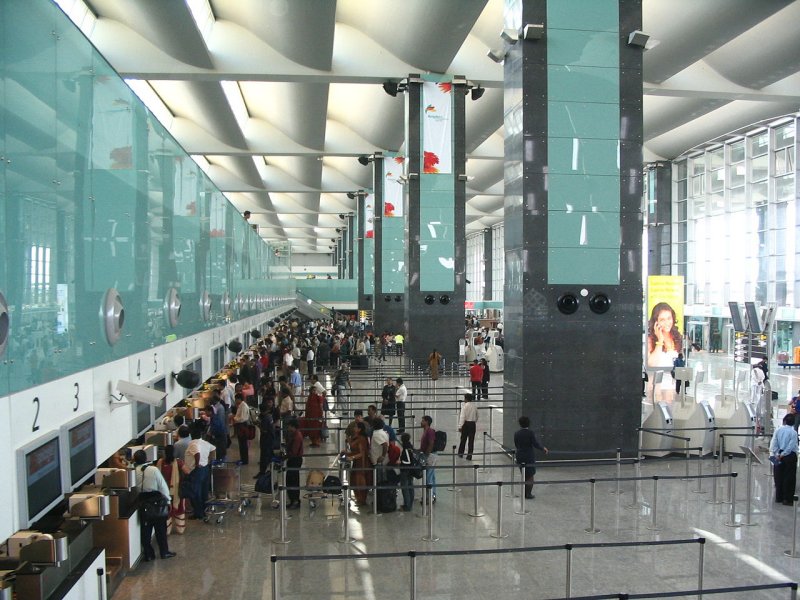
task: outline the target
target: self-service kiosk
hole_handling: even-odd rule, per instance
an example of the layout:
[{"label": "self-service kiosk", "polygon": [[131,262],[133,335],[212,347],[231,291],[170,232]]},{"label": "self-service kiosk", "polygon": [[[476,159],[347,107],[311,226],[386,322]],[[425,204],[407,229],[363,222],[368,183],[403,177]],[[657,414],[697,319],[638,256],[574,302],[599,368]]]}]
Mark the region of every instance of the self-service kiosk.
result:
[{"label": "self-service kiosk", "polygon": [[646,414],[642,425],[641,442],[641,448],[645,449],[642,453],[649,456],[663,456],[668,454],[668,450],[674,446],[674,438],[664,435],[658,433],[673,434],[674,425],[670,407],[667,403],[659,402],[653,406],[653,410]]}]

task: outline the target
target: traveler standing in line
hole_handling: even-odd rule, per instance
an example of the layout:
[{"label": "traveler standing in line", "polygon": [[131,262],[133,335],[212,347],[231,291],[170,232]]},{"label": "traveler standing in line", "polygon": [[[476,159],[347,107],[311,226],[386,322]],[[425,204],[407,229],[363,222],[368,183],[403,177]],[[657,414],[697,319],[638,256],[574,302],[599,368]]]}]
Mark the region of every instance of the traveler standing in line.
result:
[{"label": "traveler standing in line", "polygon": [[[137,487],[140,491],[138,499],[143,500],[163,496],[171,502],[171,495],[167,484],[159,469],[152,465],[148,465],[145,450],[137,450],[134,454],[134,461]],[[154,528],[161,559],[173,558],[176,553],[169,551],[167,536],[167,517],[163,518],[150,521],[142,519],[140,527],[140,535],[145,563],[155,559],[155,553],[151,544]]]},{"label": "traveler standing in line", "polygon": [[250,421],[250,408],[247,402],[245,402],[242,394],[235,394],[235,407],[236,411],[231,419],[237,439],[239,448],[239,456],[241,464],[245,465],[249,464],[248,426]]},{"label": "traveler standing in line", "polygon": [[490,371],[489,366],[487,361],[484,357],[480,363],[483,370],[482,377],[482,387],[481,385],[482,396],[484,400],[488,400],[488,391],[490,380]]},{"label": "traveler standing in line", "polygon": [[299,429],[299,425],[296,418],[289,418],[286,424],[287,434],[286,447],[287,489],[287,493],[289,501],[287,508],[300,508],[300,478],[299,469],[302,467],[304,450],[303,445],[303,437]]},{"label": "traveler standing in line", "polygon": [[208,497],[210,480],[210,464],[216,457],[216,451],[213,445],[202,439],[202,429],[196,425],[191,430],[192,440],[187,448],[184,460],[192,490],[192,496],[190,500],[193,509],[193,513],[190,519],[204,518],[205,513],[205,506]]},{"label": "traveler standing in line", "polygon": [[464,402],[461,407],[459,423],[460,443],[458,450],[458,457],[463,458],[465,447],[467,445],[467,460],[472,460],[472,456],[474,449],[474,440],[476,432],[476,426],[478,419],[478,411],[472,395],[468,393],[464,395]]},{"label": "traveler standing in line", "polygon": [[524,467],[525,491],[525,499],[534,499],[532,491],[536,469],[534,449],[538,449],[548,453],[548,449],[540,444],[533,431],[529,430],[530,424],[530,419],[526,416],[521,416],[518,421],[520,428],[514,435],[514,440],[516,451],[516,461],[522,472]]},{"label": "traveler standing in line", "polygon": [[[350,452],[345,452],[346,456],[352,461],[352,484],[356,489],[353,490],[357,506],[365,506],[367,503],[367,487],[371,478],[368,476],[370,471],[369,458],[369,441],[367,437],[366,424],[362,421],[356,421],[354,426],[348,439],[348,444],[350,448]],[[349,502],[349,498],[345,498],[345,502]]]},{"label": "traveler standing in line", "polygon": [[381,413],[386,419],[390,426],[396,411],[396,388],[392,379],[391,378],[387,378],[381,394],[382,398]]},{"label": "traveler standing in line", "polygon": [[397,333],[394,337],[396,355],[400,357],[403,353],[404,337],[401,333]]},{"label": "traveler standing in line", "polygon": [[219,459],[224,461],[227,452],[228,444],[228,431],[226,419],[226,412],[223,404],[216,390],[212,396],[211,415],[209,426],[209,433],[211,437],[211,441],[216,449],[216,455]]},{"label": "traveler standing in line", "polygon": [[773,463],[773,472],[775,488],[775,502],[780,502],[785,505],[792,506],[796,487],[796,479],[798,444],[798,435],[794,428],[795,415],[788,414],[783,417],[783,425],[774,432],[770,445],[771,462]]},{"label": "traveler standing in line", "polygon": [[440,363],[442,359],[442,355],[434,348],[428,357],[428,361],[430,372],[430,376],[432,380],[436,381],[439,376],[439,369]]},{"label": "traveler standing in line", "polygon": [[472,394],[475,399],[480,399],[483,379],[484,374],[483,369],[479,363],[478,359],[474,359],[473,363],[470,367],[469,372],[472,391]]},{"label": "traveler standing in line", "polygon": [[164,456],[157,461],[156,465],[168,485],[171,497],[170,512],[167,521],[167,534],[171,534],[173,530],[179,534],[184,534],[186,526],[186,499],[179,496],[180,483],[187,473],[183,460],[175,457],[175,446],[169,445],[164,448]]},{"label": "traveler standing in line", "polygon": [[420,442],[420,452],[424,455],[426,468],[425,470],[426,476],[426,484],[430,485],[434,503],[436,499],[436,480],[435,467],[438,456],[434,448],[436,431],[432,427],[432,416],[424,415],[421,420],[421,425],[423,429],[423,433]]},{"label": "traveler standing in line", "polygon": [[403,378],[397,378],[395,382],[396,383],[395,402],[398,421],[398,426],[397,433],[402,434],[405,429],[405,405],[407,394],[407,389],[403,382]]},{"label": "traveler standing in line", "polygon": [[680,395],[682,384],[682,380],[677,378],[675,369],[682,368],[686,366],[686,364],[683,353],[679,352],[677,357],[673,360],[673,369],[671,375],[675,381],[675,385],[676,393]]},{"label": "traveler standing in line", "polygon": [[254,479],[257,479],[259,475],[267,472],[272,461],[274,452],[275,426],[273,416],[274,400],[270,398],[266,398],[262,403],[260,407],[260,416],[259,423],[260,431],[259,448],[260,452],[259,461],[259,470]]},{"label": "traveler standing in line", "polygon": [[405,512],[409,512],[413,509],[414,493],[412,467],[414,464],[414,450],[409,433],[403,433],[400,438],[402,445],[402,451],[400,459],[400,486],[403,498],[403,504],[400,508]]}]

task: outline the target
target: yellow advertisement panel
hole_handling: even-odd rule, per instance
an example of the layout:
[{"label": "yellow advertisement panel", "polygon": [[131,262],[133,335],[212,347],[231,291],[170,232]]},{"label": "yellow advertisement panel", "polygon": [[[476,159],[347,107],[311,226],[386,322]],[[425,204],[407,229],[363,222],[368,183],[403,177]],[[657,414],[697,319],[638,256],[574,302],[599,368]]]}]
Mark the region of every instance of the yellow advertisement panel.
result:
[{"label": "yellow advertisement panel", "polygon": [[647,311],[648,317],[646,337],[646,363],[648,369],[672,369],[674,360],[683,349],[684,276],[648,276]]}]

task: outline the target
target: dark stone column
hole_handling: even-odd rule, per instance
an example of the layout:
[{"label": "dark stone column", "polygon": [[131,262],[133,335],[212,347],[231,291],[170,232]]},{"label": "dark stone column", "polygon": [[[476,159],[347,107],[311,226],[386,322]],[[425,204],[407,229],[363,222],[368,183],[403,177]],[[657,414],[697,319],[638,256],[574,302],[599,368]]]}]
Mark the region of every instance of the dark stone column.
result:
[{"label": "dark stone column", "polygon": [[671,257],[672,183],[671,164],[667,162],[657,162],[648,165],[644,175],[648,178],[647,195],[645,202],[645,211],[647,215],[648,235],[648,275],[671,275]]},{"label": "dark stone column", "polygon": [[367,210],[368,206],[374,209],[374,196],[359,189],[357,193],[358,209],[358,231],[356,235],[358,254],[358,310],[373,311],[374,301],[374,210]]},{"label": "dark stone column", "polygon": [[[622,449],[627,456],[635,453],[641,411],[642,317],[643,298],[641,280],[642,48],[627,46],[628,33],[641,27],[641,0],[588,3],[566,3],[561,0],[530,0],[508,3],[505,28],[522,29],[525,24],[544,24],[543,38],[520,41],[511,47],[505,61],[506,130],[504,334],[505,338],[504,409],[504,441],[511,443],[519,415],[527,415],[546,446],[573,453],[571,457]],[[559,311],[558,300],[572,297],[579,305],[572,315]],[[610,310],[600,315],[589,307],[604,294],[610,301]]]},{"label": "dark stone column", "polygon": [[[465,269],[465,203],[466,187],[465,164],[465,104],[466,80],[457,76],[452,83],[452,173],[425,174],[422,156],[423,83],[419,77],[411,75],[409,79],[407,94],[407,124],[406,147],[408,151],[407,260],[408,269],[407,296],[405,304],[406,350],[411,359],[424,364],[433,348],[437,349],[448,363],[459,360],[458,341],[464,335]],[[452,257],[452,269],[442,270],[441,265]],[[423,243],[427,251],[420,251]],[[435,278],[429,275],[434,272],[438,273]]]}]

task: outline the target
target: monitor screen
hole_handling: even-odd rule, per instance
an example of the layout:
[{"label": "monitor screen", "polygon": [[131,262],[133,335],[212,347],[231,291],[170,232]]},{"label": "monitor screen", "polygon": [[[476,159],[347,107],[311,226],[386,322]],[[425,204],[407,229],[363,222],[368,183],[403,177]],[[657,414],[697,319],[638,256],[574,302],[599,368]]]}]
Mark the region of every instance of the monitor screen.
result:
[{"label": "monitor screen", "polygon": [[62,484],[59,449],[59,440],[57,437],[25,453],[25,471],[27,490],[28,520],[34,520],[41,511],[45,509],[62,495]]},{"label": "monitor screen", "polygon": [[84,422],[73,427],[68,430],[68,440],[70,480],[72,486],[76,486],[88,475],[92,473],[96,466],[94,417]]},{"label": "monitor screen", "polygon": [[136,429],[137,435],[143,434],[152,424],[151,405],[143,402],[136,402]]},{"label": "monitor screen", "polygon": [[[151,383],[146,386],[161,392],[166,392],[166,378],[162,378]],[[158,419],[166,413],[167,409],[167,398],[165,395],[160,402],[159,406],[155,407],[156,419]]]}]

